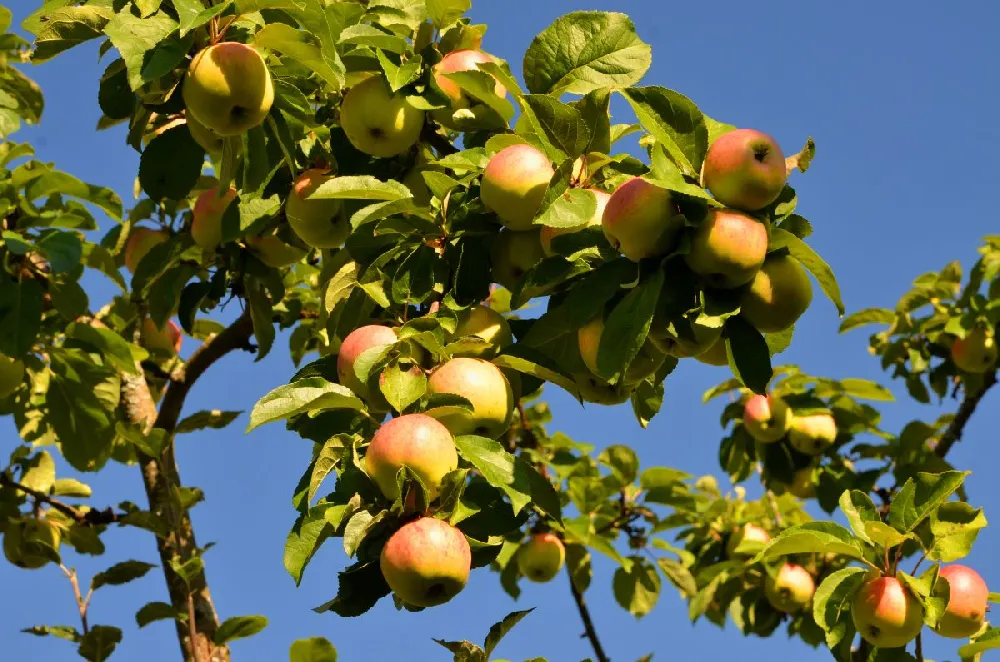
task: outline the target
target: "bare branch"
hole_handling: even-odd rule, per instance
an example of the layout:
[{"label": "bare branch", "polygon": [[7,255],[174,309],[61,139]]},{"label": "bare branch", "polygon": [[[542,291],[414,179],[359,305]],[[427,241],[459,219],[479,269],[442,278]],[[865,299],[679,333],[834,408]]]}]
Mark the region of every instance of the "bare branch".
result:
[{"label": "bare branch", "polygon": [[573,581],[572,575],[567,566],[567,574],[569,578],[571,591],[581,617],[585,630],[585,636],[589,641],[593,649],[598,662],[610,662],[603,648],[599,639],[588,608],[587,607],[583,596]]},{"label": "bare branch", "polygon": [[48,495],[21,484],[9,478],[6,474],[0,473],[0,486],[15,488],[20,490],[31,496],[38,503],[43,503],[48,505],[53,509],[72,519],[78,524],[86,526],[95,526],[111,524],[120,521],[125,514],[115,512],[110,508],[101,511],[95,510],[84,511],[78,508],[60,501]]},{"label": "bare branch", "polygon": [[62,571],[69,580],[73,591],[81,621],[82,630],[84,635],[88,634],[89,630],[87,612],[90,598],[92,593],[89,592],[85,599],[82,594],[79,585],[78,576],[75,569],[69,569],[65,566],[61,564],[59,566]]},{"label": "bare branch", "polygon": [[961,440],[964,428],[975,412],[980,402],[986,394],[998,381],[997,371],[993,370],[985,375],[981,387],[972,393],[967,392],[952,421],[940,438],[934,451],[939,458],[944,458],[956,442]]}]

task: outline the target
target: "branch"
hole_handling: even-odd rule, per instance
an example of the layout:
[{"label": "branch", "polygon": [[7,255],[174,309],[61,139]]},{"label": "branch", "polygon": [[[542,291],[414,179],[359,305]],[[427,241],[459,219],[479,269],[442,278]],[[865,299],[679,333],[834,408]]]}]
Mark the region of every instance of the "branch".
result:
[{"label": "branch", "polygon": [[936,455],[943,459],[957,441],[961,440],[965,426],[971,418],[980,402],[986,394],[998,381],[997,370],[985,374],[981,388],[971,394],[967,392],[951,423],[942,435],[935,449]]},{"label": "branch", "polygon": [[590,614],[585,602],[582,594],[575,585],[572,574],[567,566],[567,575],[569,579],[572,594],[581,617],[585,630],[585,635],[590,642],[598,662],[611,662],[605,653],[599,639]]},{"label": "branch", "polygon": [[78,508],[60,501],[50,496],[14,481],[5,474],[0,473],[0,486],[15,488],[27,493],[37,502],[48,504],[53,509],[74,520],[78,524],[88,526],[106,525],[118,522],[125,515],[114,512],[110,507],[102,511],[95,510],[83,511]]},{"label": "branch", "polygon": [[441,157],[457,153],[459,150],[444,136],[439,133],[429,124],[425,124],[421,132],[420,139],[427,143],[440,153]]},{"label": "branch", "polygon": [[915,651],[915,655],[918,662],[924,662],[924,658],[923,654],[921,633],[918,633],[916,638]]},{"label": "branch", "polygon": [[82,630],[84,635],[88,634],[89,628],[87,614],[90,598],[93,592],[89,592],[85,599],[82,594],[80,588],[77,574],[75,569],[71,570],[60,564],[60,568],[69,580],[72,588],[77,605],[81,621]]}]

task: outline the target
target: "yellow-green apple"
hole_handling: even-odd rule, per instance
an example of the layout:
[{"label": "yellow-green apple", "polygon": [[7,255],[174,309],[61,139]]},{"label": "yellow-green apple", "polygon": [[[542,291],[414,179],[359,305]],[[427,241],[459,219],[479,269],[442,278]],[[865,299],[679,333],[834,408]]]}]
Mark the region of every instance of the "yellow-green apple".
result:
[{"label": "yellow-green apple", "polygon": [[792,413],[780,396],[771,393],[766,396],[758,394],[753,395],[746,401],[744,409],[743,422],[748,433],[756,440],[762,443],[771,443],[779,440],[784,437],[792,422]]},{"label": "yellow-green apple", "polygon": [[580,372],[572,375],[581,397],[585,402],[610,406],[621,404],[628,401],[634,389],[634,384],[617,383],[613,385],[589,372]]},{"label": "yellow-green apple", "polygon": [[754,556],[763,549],[766,544],[770,542],[770,536],[766,530],[759,526],[752,523],[748,523],[730,535],[726,545],[727,556],[731,559]]},{"label": "yellow-green apple", "polygon": [[724,338],[719,338],[709,349],[694,356],[697,361],[710,365],[717,366],[724,366],[728,365],[728,356],[726,348],[726,343]]},{"label": "yellow-green apple", "polygon": [[0,398],[4,398],[12,394],[20,388],[25,375],[25,367],[23,361],[0,354]]},{"label": "yellow-green apple", "polygon": [[417,476],[427,489],[429,501],[436,498],[444,475],[458,468],[458,455],[452,435],[445,426],[432,417],[421,413],[415,413],[392,418],[381,426],[374,435],[365,455],[365,465],[367,472],[387,499],[395,500],[399,494],[397,484],[397,474],[402,467],[407,467]]},{"label": "yellow-green apple", "polygon": [[546,256],[551,256],[555,254],[552,249],[552,241],[555,237],[563,235],[577,232],[588,227],[602,227],[604,209],[610,199],[611,195],[597,189],[587,189],[593,193],[597,201],[596,213],[588,219],[587,223],[582,225],[564,228],[558,228],[550,226],[542,226],[540,232],[541,245]]},{"label": "yellow-green apple", "polygon": [[935,631],[942,636],[949,638],[964,639],[976,634],[981,628],[986,615],[989,591],[983,578],[975,571],[963,565],[953,564],[940,568],[939,579],[946,579],[949,587],[949,597],[945,612],[938,622]]},{"label": "yellow-green apple", "polygon": [[552,164],[548,157],[535,147],[524,143],[518,143],[501,149],[489,159],[482,178],[480,194],[483,204],[496,215],[504,226],[513,231],[526,231],[534,229],[533,220],[540,206],[554,172]]},{"label": "yellow-green apple", "polygon": [[579,328],[577,334],[578,346],[581,357],[585,365],[594,375],[601,376],[598,366],[598,352],[604,327],[604,321],[603,316],[597,315],[588,322]]},{"label": "yellow-green apple", "polygon": [[514,340],[509,324],[502,314],[491,308],[477,304],[463,311],[459,316],[455,337],[475,336],[484,341],[481,345],[463,349],[460,355],[470,357],[491,358],[504,348],[512,344]]},{"label": "yellow-green apple", "polygon": [[[622,375],[621,382],[627,385],[635,385],[656,371],[662,364],[666,356],[647,338]],[[598,352],[604,329],[604,320],[602,316],[598,315],[578,329],[577,336],[579,352],[582,359],[587,368],[597,377],[603,377],[598,369]]]},{"label": "yellow-green apple", "polygon": [[684,225],[669,191],[640,178],[635,177],[620,185],[612,194],[605,207],[602,222],[604,233],[611,244],[627,258],[635,262],[645,258],[662,256],[674,248],[679,234]]},{"label": "yellow-green apple", "polygon": [[762,333],[773,333],[782,331],[793,325],[809,307],[813,296],[812,286],[804,269],[797,259],[787,254],[767,258],[748,288],[741,297],[740,303],[743,316]]},{"label": "yellow-green apple", "polygon": [[[432,112],[435,120],[447,127],[455,129],[461,128],[453,121],[452,116],[455,110],[467,108],[477,103],[476,99],[470,97],[457,83],[449,79],[445,74],[478,69],[480,63],[495,62],[494,58],[490,55],[475,49],[463,49],[450,52],[433,68],[435,82],[440,89],[451,102],[451,107]],[[501,98],[506,96],[506,88],[497,80],[494,86],[494,93]]]},{"label": "yellow-green apple", "polygon": [[391,536],[384,546],[380,556],[380,569],[389,587],[402,602],[415,607],[431,607],[446,603],[457,595],[466,586],[471,570],[471,549],[465,536],[460,530],[445,522],[431,517],[422,517],[404,525]]},{"label": "yellow-green apple", "polygon": [[323,184],[335,178],[328,171],[320,169],[308,169],[297,177],[285,205],[285,214],[291,228],[302,241],[314,248],[333,248],[341,245],[350,232],[350,224],[342,214],[342,201],[338,199],[322,199],[309,197]]},{"label": "yellow-green apple", "polygon": [[195,243],[205,251],[214,251],[222,239],[222,220],[227,208],[237,196],[237,190],[234,186],[220,196],[217,185],[205,191],[199,195],[193,208],[193,219],[191,227],[191,234]]},{"label": "yellow-green apple", "polygon": [[647,337],[625,370],[621,380],[625,385],[636,385],[641,381],[654,374],[662,365],[667,356]]},{"label": "yellow-green apple", "polygon": [[724,205],[749,211],[754,211],[764,208],[778,197],[784,187],[787,177],[785,158],[778,144],[771,136],[752,129],[737,129],[722,135],[710,145],[702,167],[702,184]]},{"label": "yellow-green apple", "polygon": [[262,123],[269,112],[274,99],[273,81],[263,57],[252,47],[238,42],[223,42],[204,48],[192,59],[182,85],[182,94],[188,115],[221,137],[239,135]]},{"label": "yellow-green apple", "polygon": [[831,414],[827,413],[801,415],[793,415],[788,433],[789,442],[794,449],[809,455],[816,455],[824,451],[835,442],[837,434],[837,428],[835,420]]},{"label": "yellow-green apple", "polygon": [[57,525],[45,520],[31,518],[20,522],[11,522],[7,527],[4,533],[3,547],[4,555],[11,564],[23,569],[38,569],[52,561],[52,553],[58,553],[61,542],[61,532]]},{"label": "yellow-green apple", "polygon": [[540,240],[540,229],[533,229],[521,232],[508,230],[501,231],[493,243],[491,254],[492,276],[494,282],[498,283],[511,290],[515,288],[527,271],[533,267],[545,257]]},{"label": "yellow-green apple", "polygon": [[307,251],[282,240],[276,233],[272,232],[259,236],[249,237],[245,240],[248,248],[266,265],[275,268],[283,268],[298,262],[306,256]]},{"label": "yellow-green apple", "polygon": [[518,567],[521,573],[531,581],[541,583],[551,581],[561,569],[565,560],[565,549],[563,543],[555,534],[548,532],[532,534],[527,541],[518,548],[517,557]]},{"label": "yellow-green apple", "polygon": [[816,492],[815,470],[812,466],[797,470],[793,475],[792,483],[787,487],[787,491],[793,495],[801,499],[809,499],[815,497]]},{"label": "yellow-green apple", "polygon": [[[707,352],[719,343],[722,331],[722,326],[709,326],[696,321],[686,323],[690,331],[690,335],[683,335],[665,328],[656,328],[656,318],[654,318],[654,326],[650,328],[649,338],[660,351],[676,358],[685,358],[694,357]],[[725,345],[723,340],[722,344],[722,354],[725,362]]]},{"label": "yellow-green apple", "polygon": [[124,256],[125,267],[133,274],[141,261],[153,247],[167,240],[170,236],[166,231],[153,229],[141,226],[133,228],[125,247]]},{"label": "yellow-green apple", "polygon": [[951,347],[951,355],[954,363],[961,370],[968,373],[977,374],[985,373],[996,365],[998,357],[998,349],[994,335],[991,331],[983,328],[977,328],[968,332],[964,338],[956,339]]},{"label": "yellow-green apple", "polygon": [[424,112],[410,104],[404,95],[392,92],[383,78],[376,74],[352,86],[344,96],[340,111],[340,124],[348,139],[355,148],[364,153],[381,158],[392,157],[403,153],[417,143],[424,123]]},{"label": "yellow-green apple", "polygon": [[774,577],[767,575],[765,582],[765,596],[773,607],[778,611],[788,613],[795,613],[804,609],[811,601],[816,588],[814,579],[803,567],[790,563],[785,563]]},{"label": "yellow-green apple", "polygon": [[896,648],[904,646],[916,638],[923,626],[923,609],[919,602],[901,582],[894,577],[881,576],[870,580],[862,585],[853,598],[851,608],[852,619],[857,630],[868,643],[879,648]]},{"label": "yellow-green apple", "polygon": [[372,395],[366,385],[359,380],[355,371],[355,363],[360,355],[367,351],[377,347],[383,347],[394,344],[398,338],[394,329],[381,325],[373,324],[359,327],[346,336],[340,346],[337,361],[337,370],[340,383],[350,389],[356,394],[369,401]]},{"label": "yellow-green apple", "polygon": [[196,120],[192,114],[186,113],[186,123],[193,140],[200,146],[210,155],[214,157],[220,156],[223,148],[224,138],[213,131]]},{"label": "yellow-green apple", "polygon": [[691,236],[690,250],[684,257],[686,264],[710,287],[728,289],[739,287],[753,280],[763,264],[767,253],[768,237],[766,226],[761,222],[744,213],[729,209],[710,209]]},{"label": "yellow-green apple", "polygon": [[509,382],[497,366],[485,360],[458,356],[449,360],[435,369],[428,380],[427,391],[432,394],[453,394],[466,398],[472,405],[472,411],[462,408],[458,411],[442,415],[439,419],[454,435],[474,434],[495,439],[508,429],[514,408],[513,393]]},{"label": "yellow-green apple", "polygon": [[146,349],[162,353],[173,354],[179,353],[182,343],[182,335],[180,327],[172,320],[168,320],[166,326],[160,330],[151,319],[147,317],[143,321],[141,331],[142,344]]}]

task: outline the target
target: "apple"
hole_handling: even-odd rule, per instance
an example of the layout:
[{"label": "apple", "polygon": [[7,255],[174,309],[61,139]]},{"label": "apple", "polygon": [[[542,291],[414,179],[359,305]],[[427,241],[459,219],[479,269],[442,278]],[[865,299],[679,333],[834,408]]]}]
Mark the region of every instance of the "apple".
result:
[{"label": "apple", "polygon": [[793,448],[806,455],[817,455],[825,450],[835,442],[837,435],[837,428],[835,420],[830,413],[820,413],[801,416],[793,414],[788,433],[789,442]]},{"label": "apple", "polygon": [[18,390],[23,382],[25,374],[25,367],[23,361],[0,354],[0,398],[6,398]]},{"label": "apple", "polygon": [[44,520],[32,518],[24,521],[15,521],[9,523],[4,534],[3,547],[4,555],[11,564],[23,569],[38,569],[53,561],[52,554],[58,554],[61,541],[61,532],[56,525]]},{"label": "apple", "polygon": [[192,114],[186,113],[186,123],[189,131],[194,141],[206,151],[211,157],[215,158],[220,156],[223,149],[224,139],[216,133],[196,120]]},{"label": "apple", "polygon": [[814,498],[816,494],[816,490],[815,471],[813,467],[808,467],[795,471],[791,484],[787,487],[787,491],[793,495],[801,499],[807,499]]},{"label": "apple", "polygon": [[142,259],[146,256],[153,247],[167,240],[170,236],[166,231],[153,229],[142,226],[137,226],[133,228],[124,250],[124,257],[125,267],[134,274]]},{"label": "apple", "polygon": [[404,525],[389,538],[380,555],[380,569],[389,587],[402,602],[415,607],[431,607],[446,603],[457,595],[466,586],[471,570],[471,549],[465,536],[460,530],[445,522],[431,517],[422,517]]},{"label": "apple", "polygon": [[949,597],[946,609],[935,630],[939,635],[949,638],[964,639],[976,634],[981,628],[986,615],[989,593],[986,583],[977,572],[963,565],[953,564],[940,568],[939,577],[946,579],[949,586]]},{"label": "apple", "polygon": [[437,497],[442,480],[446,474],[458,468],[458,455],[452,435],[445,426],[432,417],[421,413],[403,415],[389,420],[376,431],[365,454],[365,465],[367,471],[387,499],[393,501],[399,496],[396,477],[402,467],[409,467],[427,488],[428,499],[432,501]]},{"label": "apple", "polygon": [[602,316],[598,315],[579,328],[577,332],[577,338],[580,355],[586,367],[595,375],[599,377],[603,376],[598,369],[598,354],[601,338],[603,334],[604,324],[604,320]]},{"label": "apple", "polygon": [[676,244],[685,222],[678,213],[670,192],[636,176],[620,185],[612,194],[605,207],[602,222],[604,232],[612,246],[630,260],[637,262],[641,259],[666,255]]},{"label": "apple", "polygon": [[595,214],[583,225],[579,226],[560,228],[548,226],[542,226],[540,232],[541,245],[546,256],[551,256],[555,254],[552,249],[552,241],[555,237],[576,232],[588,227],[600,227],[603,223],[603,214],[607,204],[610,199],[611,195],[597,189],[587,189],[593,193],[597,201],[597,206]]},{"label": "apple", "polygon": [[473,348],[463,349],[461,356],[484,358],[492,358],[503,349],[513,343],[514,339],[509,324],[504,316],[495,310],[484,305],[475,305],[462,312],[459,316],[458,324],[455,334],[455,338],[462,338],[468,336],[474,336],[482,339],[484,343]]},{"label": "apple", "polygon": [[182,333],[180,328],[173,320],[169,320],[164,328],[159,329],[151,319],[147,317],[143,321],[141,331],[142,346],[147,349],[158,353],[173,354],[179,353],[182,343]]},{"label": "apple", "polygon": [[740,301],[742,315],[755,327],[763,333],[774,333],[782,331],[793,325],[809,307],[813,295],[812,286],[802,265],[792,256],[787,254],[779,256],[767,258],[748,288],[743,294]]},{"label": "apple", "polygon": [[342,342],[338,353],[337,364],[337,370],[340,383],[365,400],[372,400],[372,395],[366,385],[359,380],[355,371],[355,363],[361,354],[376,347],[383,347],[394,344],[398,339],[395,330],[386,326],[373,324],[359,327],[347,335]]},{"label": "apple", "polygon": [[792,415],[788,407],[780,397],[774,394],[763,395],[755,394],[747,400],[744,408],[743,423],[748,433],[756,440],[762,443],[772,443],[784,437],[792,422]]},{"label": "apple", "polygon": [[634,389],[634,384],[620,383],[613,385],[589,372],[571,374],[584,402],[609,406],[617,405],[628,401]]},{"label": "apple", "polygon": [[717,366],[724,366],[728,365],[728,356],[726,348],[726,342],[724,338],[719,338],[709,349],[694,356],[697,361],[710,365]]},{"label": "apple", "polygon": [[774,577],[767,575],[765,583],[765,596],[772,606],[778,611],[786,613],[795,613],[804,609],[811,601],[816,588],[814,579],[803,567],[790,563],[785,563]]},{"label": "apple", "polygon": [[765,545],[769,543],[771,538],[767,531],[758,525],[748,523],[729,536],[726,546],[726,554],[731,559],[753,557],[763,549]]},{"label": "apple", "polygon": [[384,79],[379,75],[374,75],[351,87],[344,96],[340,110],[340,124],[348,139],[355,148],[366,154],[381,158],[387,158],[399,155],[413,147],[417,142],[424,124],[425,111],[412,106],[402,94],[393,94]]},{"label": "apple", "polygon": [[635,385],[654,374],[662,365],[666,359],[665,353],[661,352],[651,340],[647,337],[623,374],[621,380],[625,385]]},{"label": "apple", "polygon": [[779,197],[787,178],[785,158],[778,144],[771,136],[752,129],[737,129],[722,135],[710,145],[702,167],[702,183],[716,199],[727,206],[749,211],[762,209]]},{"label": "apple", "polygon": [[270,73],[262,55],[250,45],[234,42],[222,42],[203,49],[192,59],[182,85],[182,96],[189,116],[221,137],[240,135],[262,123],[269,112],[274,99],[274,88]]},{"label": "apple", "polygon": [[862,585],[853,598],[851,610],[853,622],[857,630],[867,642],[879,648],[896,648],[904,646],[917,637],[923,626],[923,609],[919,602],[897,578],[883,576],[868,581]]},{"label": "apple", "polygon": [[298,262],[306,256],[308,251],[287,243],[280,238],[277,234],[272,232],[261,236],[249,237],[245,239],[246,245],[265,265],[275,268],[283,268]]},{"label": "apple", "polygon": [[521,573],[531,581],[540,583],[549,582],[556,576],[563,566],[565,561],[565,548],[562,541],[555,534],[548,532],[532,534],[527,541],[519,547],[517,554],[518,567]]},{"label": "apple", "polygon": [[983,374],[996,366],[998,355],[998,348],[992,331],[982,328],[977,328],[968,332],[964,338],[956,339],[951,347],[951,355],[954,363],[962,371],[973,374]]},{"label": "apple", "polygon": [[[685,335],[665,329],[650,328],[649,338],[660,351],[676,358],[683,358],[696,357],[707,352],[719,343],[722,332],[722,326],[713,327],[702,324],[695,320],[694,322],[684,321],[691,334]],[[725,351],[725,342],[721,341],[723,359],[726,360]]]},{"label": "apple", "polygon": [[309,198],[320,186],[334,178],[328,171],[314,168],[306,170],[296,178],[285,205],[285,214],[291,228],[300,239],[312,248],[334,248],[340,246],[350,233],[351,228],[347,219],[342,217],[342,201],[338,199],[327,199]]},{"label": "apple", "polygon": [[497,366],[485,360],[465,357],[457,357],[449,360],[435,369],[428,380],[427,391],[432,394],[454,394],[465,398],[473,405],[472,412],[464,408],[457,412],[443,415],[438,419],[455,435],[473,434],[495,439],[509,428],[514,406],[513,393],[509,382]]},{"label": "apple", "polygon": [[765,224],[744,213],[728,209],[710,209],[691,237],[690,251],[683,257],[690,269],[701,277],[707,285],[714,288],[731,289],[741,286],[752,281],[764,262],[768,245],[768,233]]},{"label": "apple", "polygon": [[[448,78],[445,74],[478,69],[478,64],[496,61],[492,56],[476,49],[464,49],[449,52],[433,69],[435,83],[451,102],[450,108],[436,110],[432,114],[435,120],[445,126],[456,130],[461,128],[453,119],[453,114],[455,110],[466,108],[478,104],[477,100],[471,97],[456,83]],[[494,86],[494,91],[497,96],[503,98],[507,93],[505,87],[497,80]]]},{"label": "apple", "polygon": [[191,234],[195,243],[205,251],[214,251],[222,239],[222,219],[227,208],[237,196],[237,188],[231,187],[226,193],[219,195],[218,186],[208,189],[197,197],[193,210],[193,219],[191,227]]},{"label": "apple", "polygon": [[542,152],[529,144],[519,143],[501,149],[489,159],[482,177],[480,194],[483,204],[496,215],[504,226],[513,231],[526,231],[534,229],[533,220],[540,206],[554,172],[551,160]]},{"label": "apple", "polygon": [[540,240],[540,229],[535,229],[521,232],[508,230],[501,231],[494,242],[491,253],[492,276],[493,280],[510,290],[515,288],[527,272],[545,257]]}]

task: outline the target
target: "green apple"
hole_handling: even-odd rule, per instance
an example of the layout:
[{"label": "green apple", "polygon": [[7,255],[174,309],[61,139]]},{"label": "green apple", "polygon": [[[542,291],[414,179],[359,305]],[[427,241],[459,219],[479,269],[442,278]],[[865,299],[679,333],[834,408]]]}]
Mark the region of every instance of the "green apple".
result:
[{"label": "green apple", "polygon": [[789,442],[791,446],[800,452],[809,455],[818,455],[828,448],[835,442],[837,435],[837,428],[835,420],[830,413],[820,413],[801,416],[793,414],[788,434]]},{"label": "green apple", "polygon": [[814,578],[803,567],[790,563],[785,563],[774,577],[767,575],[765,582],[765,596],[770,603],[777,611],[787,613],[795,613],[803,610],[811,601],[816,589]]},{"label": "green apple", "polygon": [[360,355],[367,351],[377,347],[384,347],[396,343],[398,338],[394,329],[386,326],[373,324],[362,326],[354,330],[345,337],[339,349],[337,361],[337,370],[340,383],[371,404],[372,399],[378,395],[370,393],[366,384],[362,383],[358,378],[355,371],[355,363]]},{"label": "green apple", "polygon": [[674,249],[684,225],[683,219],[679,214],[670,192],[636,176],[621,184],[612,194],[605,207],[602,219],[604,232],[610,243],[628,259],[638,263],[639,259],[664,256]]},{"label": "green apple", "polygon": [[983,578],[975,571],[963,565],[952,564],[939,569],[939,581],[945,578],[949,587],[949,596],[945,612],[941,617],[935,630],[940,635],[947,638],[966,639],[977,633],[982,627],[986,615],[989,598],[989,590]]},{"label": "green apple", "polygon": [[518,567],[522,575],[534,582],[542,583],[551,581],[563,567],[565,560],[565,548],[562,541],[555,534],[548,532],[532,534],[528,540],[519,547],[517,553]]},{"label": "green apple", "polygon": [[180,328],[173,320],[169,320],[163,329],[158,328],[152,320],[148,317],[143,320],[141,331],[142,346],[148,350],[173,355],[179,353],[182,343],[182,333]]},{"label": "green apple", "polygon": [[609,406],[621,404],[629,400],[634,389],[634,384],[620,383],[613,385],[590,372],[580,372],[572,375],[577,387],[584,402]]},{"label": "green apple", "polygon": [[858,589],[852,601],[851,608],[852,619],[857,630],[868,643],[879,648],[896,648],[903,647],[916,638],[923,626],[923,609],[920,603],[900,581],[894,577],[883,576],[869,580]]},{"label": "green apple", "polygon": [[454,337],[458,339],[468,336],[476,336],[485,342],[472,348],[466,348],[461,351],[461,356],[484,358],[488,359],[492,358],[506,347],[514,343],[514,339],[509,324],[504,316],[495,310],[484,305],[475,305],[463,311],[459,316],[458,324]]},{"label": "green apple", "polygon": [[726,546],[726,551],[728,558],[732,559],[753,557],[765,547],[770,541],[770,536],[766,530],[759,526],[751,523],[747,523],[729,536]]},{"label": "green apple", "polygon": [[810,306],[813,295],[812,286],[806,273],[799,261],[787,254],[767,258],[748,288],[743,294],[740,301],[742,316],[762,333],[774,333],[782,331],[793,325]]},{"label": "green apple", "polygon": [[492,277],[494,282],[498,283],[510,290],[515,288],[527,272],[545,257],[540,240],[540,229],[535,229],[521,232],[506,230],[501,231],[494,241],[491,253]]},{"label": "green apple", "polygon": [[[706,353],[719,343],[722,332],[722,326],[710,326],[700,323],[697,319],[693,322],[686,319],[675,322],[675,331],[656,327],[654,317],[654,326],[650,329],[649,338],[660,351],[676,358],[690,358]],[[676,326],[685,325],[684,333],[680,333]],[[722,354],[725,362],[725,344],[723,340],[722,344]]]},{"label": "green apple", "polygon": [[194,242],[205,251],[215,251],[222,238],[222,220],[227,208],[237,196],[237,190],[234,186],[220,196],[217,185],[205,191],[199,195],[193,207],[191,233]]},{"label": "green apple", "polygon": [[773,443],[783,438],[792,424],[792,413],[780,396],[771,393],[766,396],[755,394],[747,400],[744,408],[743,423],[748,433],[756,440],[762,443]]},{"label": "green apple", "polygon": [[465,536],[460,530],[445,522],[431,517],[421,517],[404,525],[391,536],[384,546],[380,556],[380,569],[390,589],[403,603],[417,607],[430,607],[444,604],[456,596],[466,586],[471,570],[471,549]]},{"label": "green apple", "polygon": [[533,223],[554,172],[552,164],[548,157],[535,147],[524,143],[518,143],[504,148],[490,158],[483,174],[480,192],[482,202],[488,209],[496,214],[502,224],[510,230],[523,232],[536,229]]},{"label": "green apple", "polygon": [[597,189],[587,189],[593,193],[597,201],[597,206],[595,214],[588,219],[584,225],[565,228],[559,228],[548,226],[542,226],[540,232],[540,237],[543,250],[546,256],[551,256],[555,254],[552,249],[552,240],[556,237],[577,232],[588,227],[601,227],[604,211],[611,195]]},{"label": "green apple", "polygon": [[429,500],[434,500],[438,495],[441,483],[445,475],[458,468],[458,455],[452,435],[445,426],[432,417],[421,413],[403,415],[389,420],[380,427],[373,437],[365,455],[365,468],[386,498],[392,501],[398,497],[397,474],[402,467],[407,467],[420,479],[427,489]]},{"label": "green apple", "polygon": [[787,178],[785,158],[778,144],[771,136],[752,129],[737,129],[722,135],[710,145],[702,167],[702,183],[715,198],[727,206],[748,211],[754,211],[766,207],[780,195]]},{"label": "green apple", "polygon": [[186,123],[193,140],[207,152],[212,158],[218,158],[222,153],[224,141],[223,137],[217,134],[213,131],[199,122],[190,114],[186,114]]},{"label": "green apple", "polygon": [[269,112],[274,99],[274,88],[270,73],[262,55],[250,45],[234,42],[223,42],[204,48],[192,59],[182,85],[182,94],[188,115],[205,127],[222,137],[239,135],[262,123]]},{"label": "green apple", "polygon": [[739,287],[753,280],[763,264],[767,253],[768,235],[766,226],[760,221],[744,213],[728,209],[716,209],[712,208],[691,235],[690,251],[683,257],[690,269],[701,277],[709,287],[727,289]]},{"label": "green apple", "polygon": [[599,377],[603,377],[598,368],[598,354],[601,338],[603,334],[604,324],[603,316],[598,315],[578,329],[577,334],[578,346],[581,358],[590,372]]},{"label": "green apple", "polygon": [[998,355],[998,348],[992,331],[984,328],[975,328],[967,333],[964,338],[956,339],[951,347],[952,360],[959,369],[965,372],[973,374],[983,374],[996,366]]},{"label": "green apple", "polygon": [[659,350],[655,344],[647,337],[634,357],[627,367],[622,378],[623,383],[630,385],[635,385],[656,373],[660,368],[666,359],[666,354]]},{"label": "green apple", "polygon": [[275,268],[283,268],[299,262],[308,254],[306,250],[285,242],[276,233],[272,232],[259,236],[245,238],[246,245],[257,258],[266,265]]},{"label": "green apple", "polygon": [[725,339],[720,337],[709,349],[694,356],[697,361],[714,366],[728,366],[728,356],[726,348],[726,343]]},{"label": "green apple", "polygon": [[812,466],[795,471],[791,484],[787,487],[787,491],[793,495],[801,499],[808,499],[816,497],[816,489],[815,470]]},{"label": "green apple", "polygon": [[312,248],[334,248],[343,244],[351,229],[349,222],[342,214],[342,201],[338,199],[309,198],[320,186],[335,177],[327,171],[320,169],[308,169],[296,178],[285,205],[285,215],[291,228],[300,239]]},{"label": "green apple", "polygon": [[514,407],[513,393],[509,382],[497,366],[482,359],[459,357],[449,360],[435,369],[429,378],[427,389],[430,394],[453,394],[466,398],[472,405],[472,411],[465,409],[439,417],[440,421],[456,436],[472,434],[496,439],[507,430],[510,424]]},{"label": "green apple", "polygon": [[18,390],[23,382],[25,374],[25,367],[23,361],[0,354],[0,398],[6,398]]},{"label": "green apple", "polygon": [[382,76],[374,75],[352,86],[344,96],[340,110],[340,124],[348,139],[355,148],[366,154],[381,158],[389,158],[406,152],[417,143],[424,124],[424,111],[412,106],[402,93],[393,94]]},{"label": "green apple", "polygon": [[169,235],[166,231],[153,229],[141,226],[136,226],[132,230],[124,249],[124,260],[126,268],[134,274],[140,262],[149,252],[155,246],[168,240]]}]

